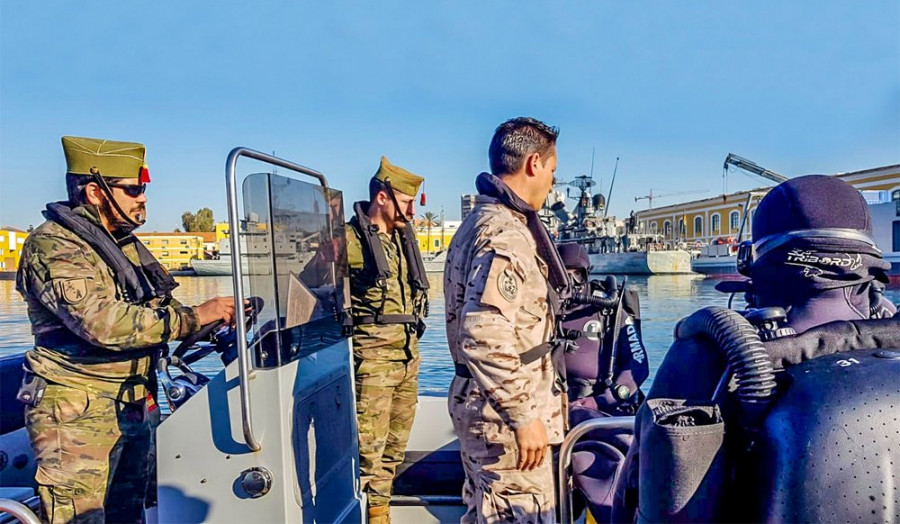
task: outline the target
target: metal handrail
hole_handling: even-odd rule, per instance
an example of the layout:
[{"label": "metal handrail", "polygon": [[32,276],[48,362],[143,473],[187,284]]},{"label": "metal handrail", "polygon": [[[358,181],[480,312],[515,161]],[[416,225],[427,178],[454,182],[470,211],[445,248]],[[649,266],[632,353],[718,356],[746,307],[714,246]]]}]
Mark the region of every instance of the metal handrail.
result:
[{"label": "metal handrail", "polygon": [[568,472],[574,447],[581,437],[594,430],[602,429],[609,430],[620,430],[633,429],[635,416],[619,416],[617,417],[606,417],[587,420],[572,428],[566,436],[560,448],[558,464],[558,489],[561,524],[573,524],[571,487]]},{"label": "metal handrail", "polygon": [[243,434],[249,448],[253,451],[260,451],[261,445],[253,434],[249,386],[249,372],[252,365],[247,345],[247,331],[245,322],[244,299],[242,284],[243,278],[239,238],[240,222],[238,211],[236,179],[236,166],[238,158],[243,156],[313,177],[328,193],[328,182],[323,174],[309,168],[267,154],[243,147],[237,147],[230,152],[226,161],[226,184],[228,209],[229,213],[230,243],[232,255],[233,283],[237,307],[235,317],[237,337],[240,400]]},{"label": "metal handrail", "polygon": [[10,499],[0,499],[0,513],[6,513],[14,517],[20,522],[24,524],[40,524],[41,522],[35,513],[26,505],[20,502]]}]

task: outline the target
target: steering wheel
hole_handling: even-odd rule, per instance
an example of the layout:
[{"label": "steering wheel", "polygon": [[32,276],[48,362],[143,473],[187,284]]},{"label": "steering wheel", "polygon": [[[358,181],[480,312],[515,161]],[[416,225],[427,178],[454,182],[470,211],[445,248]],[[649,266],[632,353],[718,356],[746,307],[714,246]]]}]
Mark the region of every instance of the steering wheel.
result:
[{"label": "steering wheel", "polygon": [[[202,326],[200,330],[190,335],[181,342],[172,353],[172,357],[176,357],[188,364],[194,363],[214,351],[223,352],[229,348],[221,347],[217,339],[234,344],[234,337],[227,336],[232,331],[231,327],[222,327],[226,324],[221,319]],[[248,329],[264,306],[264,300],[259,297],[247,297],[249,313],[246,319]],[[210,344],[199,345],[197,343],[210,340]]]}]

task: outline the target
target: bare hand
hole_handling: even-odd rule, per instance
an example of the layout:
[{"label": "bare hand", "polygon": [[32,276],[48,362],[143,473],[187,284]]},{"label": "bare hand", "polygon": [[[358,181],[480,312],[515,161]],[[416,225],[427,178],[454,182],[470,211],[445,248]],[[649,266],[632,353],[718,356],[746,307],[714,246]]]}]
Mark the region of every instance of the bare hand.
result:
[{"label": "bare hand", "polygon": [[532,470],[540,466],[548,452],[549,444],[549,440],[543,422],[539,419],[535,419],[530,423],[515,430],[516,443],[519,450],[519,454],[517,468],[526,471]]},{"label": "bare hand", "polygon": [[209,300],[200,305],[193,307],[197,314],[200,326],[203,326],[222,319],[225,323],[230,324],[233,322],[235,314],[235,303],[233,295],[228,297],[217,297]]}]

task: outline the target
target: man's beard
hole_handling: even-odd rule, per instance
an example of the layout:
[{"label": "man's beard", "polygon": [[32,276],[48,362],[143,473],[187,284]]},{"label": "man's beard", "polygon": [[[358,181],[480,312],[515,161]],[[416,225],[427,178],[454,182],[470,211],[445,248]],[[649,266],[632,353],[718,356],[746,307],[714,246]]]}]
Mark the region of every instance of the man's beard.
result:
[{"label": "man's beard", "polygon": [[[101,200],[99,207],[100,214],[105,217],[113,232],[124,236],[129,234],[140,226],[131,222],[119,214],[108,198],[104,197]],[[139,222],[144,223],[146,215],[144,211],[139,217]]]}]

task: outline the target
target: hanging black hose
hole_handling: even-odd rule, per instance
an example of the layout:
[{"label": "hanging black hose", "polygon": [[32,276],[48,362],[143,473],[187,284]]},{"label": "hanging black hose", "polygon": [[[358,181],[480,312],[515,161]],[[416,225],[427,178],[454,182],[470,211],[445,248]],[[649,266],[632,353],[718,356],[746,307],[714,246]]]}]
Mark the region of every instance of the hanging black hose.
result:
[{"label": "hanging black hose", "polygon": [[[576,306],[586,305],[612,309],[616,307],[619,303],[619,290],[614,276],[607,276],[602,284],[598,281],[591,280],[586,286],[579,290],[573,292],[569,299],[569,303]],[[605,292],[606,296],[598,296],[593,293],[598,290]]]},{"label": "hanging black hose", "polygon": [[676,327],[675,334],[677,338],[685,338],[697,336],[706,336],[713,340],[725,355],[727,362],[727,372],[735,374],[737,382],[737,395],[741,412],[741,425],[748,429],[755,429],[775,398],[774,394],[776,385],[773,365],[756,329],[753,325],[737,312],[721,307],[707,307],[696,312],[681,321]]}]

